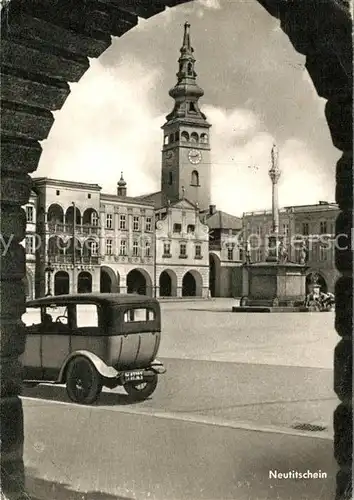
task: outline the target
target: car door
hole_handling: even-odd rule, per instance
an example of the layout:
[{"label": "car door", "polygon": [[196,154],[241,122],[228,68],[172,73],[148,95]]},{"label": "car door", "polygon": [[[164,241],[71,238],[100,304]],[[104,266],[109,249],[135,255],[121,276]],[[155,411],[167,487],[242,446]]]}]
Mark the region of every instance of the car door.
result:
[{"label": "car door", "polygon": [[41,334],[41,310],[39,307],[33,308],[27,307],[26,311],[22,316],[22,320],[25,325],[26,339],[25,349],[22,358],[24,373],[24,380],[42,380],[43,374],[41,348],[42,337]]},{"label": "car door", "polygon": [[[54,381],[57,380],[60,370],[64,362],[70,351],[70,330],[68,322],[68,318],[67,307],[62,305],[56,305],[54,302],[51,306],[43,309],[42,334],[42,358],[43,376],[44,380]],[[45,315],[49,315],[51,320],[52,321],[45,321]]]}]

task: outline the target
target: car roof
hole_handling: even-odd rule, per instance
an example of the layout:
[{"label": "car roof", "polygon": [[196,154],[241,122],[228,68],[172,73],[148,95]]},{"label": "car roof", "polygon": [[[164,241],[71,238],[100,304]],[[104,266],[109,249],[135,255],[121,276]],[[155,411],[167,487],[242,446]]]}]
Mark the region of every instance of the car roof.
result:
[{"label": "car roof", "polygon": [[156,299],[149,296],[136,294],[103,293],[80,293],[76,294],[68,294],[51,296],[47,296],[27,301],[26,307],[55,304],[82,303],[93,303],[112,306],[117,305],[132,305],[145,303],[154,304],[159,304]]}]

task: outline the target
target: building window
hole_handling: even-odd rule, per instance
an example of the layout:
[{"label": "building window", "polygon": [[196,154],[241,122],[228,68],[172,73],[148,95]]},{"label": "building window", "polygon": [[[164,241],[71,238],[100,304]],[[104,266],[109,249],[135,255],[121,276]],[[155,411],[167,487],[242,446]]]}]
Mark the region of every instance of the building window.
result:
[{"label": "building window", "polygon": [[26,236],[25,245],[27,255],[28,254],[33,254],[34,252],[34,240],[32,236]]},{"label": "building window", "polygon": [[146,257],[150,257],[151,255],[151,243],[148,241],[146,241],[145,244],[145,255]]},{"label": "building window", "polygon": [[146,217],[146,222],[145,229],[148,233],[149,232],[152,230],[152,217]]},{"label": "building window", "polygon": [[56,190],[56,195],[59,196],[60,194],[60,190]]},{"label": "building window", "polygon": [[108,255],[112,255],[112,251],[113,243],[112,239],[107,239],[106,242],[106,254]]},{"label": "building window", "polygon": [[126,256],[127,254],[127,244],[126,240],[121,240],[120,243],[120,248],[119,255],[122,256]]},{"label": "building window", "polygon": [[136,257],[139,255],[139,243],[138,241],[134,241],[133,244],[133,256]]},{"label": "building window", "polygon": [[181,224],[177,223],[175,223],[173,227],[173,232],[176,233],[181,233],[181,228],[182,228]]},{"label": "building window", "polygon": [[91,222],[92,226],[98,226],[98,214],[96,212],[92,212],[91,218]]},{"label": "building window", "polygon": [[120,215],[120,230],[125,230],[126,228],[126,215]]},{"label": "building window", "polygon": [[180,258],[186,258],[187,256],[187,250],[186,245],[185,243],[181,243],[180,246]]},{"label": "building window", "polygon": [[327,234],[327,222],[325,221],[321,221],[320,224],[320,234]]},{"label": "building window", "polygon": [[195,225],[190,224],[190,225],[187,226],[187,233],[194,233],[195,231]]},{"label": "building window", "polygon": [[164,243],[163,257],[164,256],[170,256],[171,254],[171,244],[169,243]]},{"label": "building window", "polygon": [[168,175],[169,179],[168,177],[168,181],[169,185],[172,185],[173,183],[173,179],[172,172],[169,172]]},{"label": "building window", "polygon": [[139,223],[139,218],[138,216],[134,216],[133,219],[133,231],[139,231],[140,224]]},{"label": "building window", "polygon": [[289,225],[290,224],[287,223],[283,224],[282,229],[282,231],[283,235],[288,236],[289,234]]},{"label": "building window", "polygon": [[34,210],[32,206],[27,206],[26,209],[26,220],[28,223],[32,223],[34,220]]},{"label": "building window", "polygon": [[93,256],[97,256],[98,252],[98,243],[96,241],[92,241],[90,242],[89,243],[89,247],[90,255]]},{"label": "building window", "polygon": [[112,229],[113,227],[113,215],[111,214],[106,214],[106,228],[108,229]]},{"label": "building window", "polygon": [[307,236],[308,234],[309,236],[309,224],[307,223],[303,223],[302,226],[302,234]]},{"label": "building window", "polygon": [[202,257],[201,252],[201,245],[197,244],[195,247],[195,258],[197,258],[197,259]]},{"label": "building window", "polygon": [[199,175],[197,171],[195,170],[194,170],[191,175],[191,185],[194,186],[199,186]]},{"label": "building window", "polygon": [[231,247],[229,247],[227,251],[227,256],[229,261],[232,261],[233,259],[233,248]]},{"label": "building window", "polygon": [[91,200],[91,194],[89,192],[87,196],[89,200],[90,198]]},{"label": "building window", "polygon": [[325,246],[320,245],[319,252],[319,257],[320,261],[326,261],[327,259],[327,252],[328,248]]}]

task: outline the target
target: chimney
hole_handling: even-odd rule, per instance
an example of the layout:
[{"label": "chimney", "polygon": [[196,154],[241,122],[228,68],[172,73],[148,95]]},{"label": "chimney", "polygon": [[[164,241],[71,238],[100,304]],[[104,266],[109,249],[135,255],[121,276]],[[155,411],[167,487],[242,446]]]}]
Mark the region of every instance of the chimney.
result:
[{"label": "chimney", "polygon": [[209,208],[209,214],[210,216],[216,213],[216,205],[210,205]]}]

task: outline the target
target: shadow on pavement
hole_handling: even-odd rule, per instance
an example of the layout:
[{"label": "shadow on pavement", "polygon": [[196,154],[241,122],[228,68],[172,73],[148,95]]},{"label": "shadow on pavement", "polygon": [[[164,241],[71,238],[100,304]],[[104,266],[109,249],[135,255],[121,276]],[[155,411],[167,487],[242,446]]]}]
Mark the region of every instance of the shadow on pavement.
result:
[{"label": "shadow on pavement", "polygon": [[86,493],[72,489],[69,484],[61,484],[35,477],[35,470],[31,468],[26,468],[26,493],[28,496],[28,500],[134,500],[130,497],[123,497],[97,491],[96,492],[92,491]]},{"label": "shadow on pavement", "polygon": [[[22,391],[21,396],[61,402],[72,403],[67,395],[65,387],[50,385],[39,385],[31,388],[25,386]],[[100,406],[131,405],[138,404],[140,401],[132,401],[127,395],[113,392],[102,392],[100,396],[96,402],[89,406]]]}]

